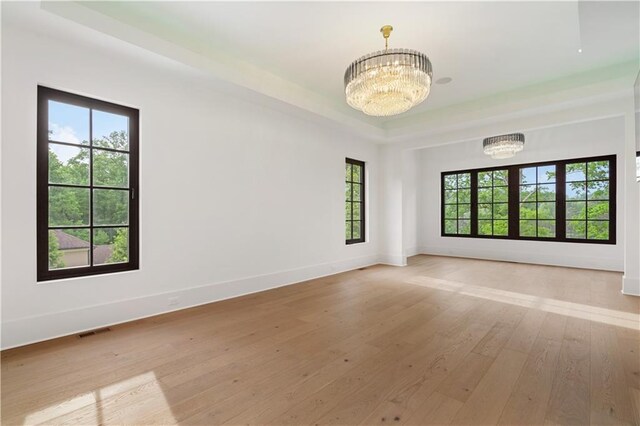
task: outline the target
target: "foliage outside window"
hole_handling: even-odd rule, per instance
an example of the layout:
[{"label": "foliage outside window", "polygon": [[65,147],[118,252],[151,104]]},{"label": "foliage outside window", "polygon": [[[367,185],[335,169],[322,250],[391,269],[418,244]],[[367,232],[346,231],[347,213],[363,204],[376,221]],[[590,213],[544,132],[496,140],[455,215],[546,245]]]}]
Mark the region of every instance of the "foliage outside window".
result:
[{"label": "foliage outside window", "polygon": [[567,239],[609,240],[610,216],[610,168],[609,161],[591,161],[566,164],[566,219]]},{"label": "foliage outside window", "polygon": [[593,243],[615,244],[615,183],[616,156],[566,160],[531,164],[505,166],[483,169],[446,172],[442,173],[442,183],[441,232],[443,236],[451,236]]},{"label": "foliage outside window", "polygon": [[137,228],[138,216],[136,187],[137,181],[138,110],[133,109],[39,86],[38,96],[38,281],[137,269]]},{"label": "foliage outside window", "polygon": [[519,179],[519,195],[520,199],[519,210],[519,236],[524,237],[554,238],[556,234],[556,165],[551,165],[520,168]]},{"label": "foliage outside window", "polygon": [[345,235],[346,243],[349,244],[364,242],[365,228],[365,163],[360,161],[347,158],[345,165]]},{"label": "foliage outside window", "polygon": [[470,173],[460,173],[458,174],[450,174],[444,177],[444,233],[450,235],[471,235],[471,177]]},{"label": "foliage outside window", "polygon": [[508,190],[508,170],[495,170],[491,171],[478,172],[478,180],[477,184],[478,188],[478,231],[479,235],[485,235],[508,236],[508,230],[509,195]]}]

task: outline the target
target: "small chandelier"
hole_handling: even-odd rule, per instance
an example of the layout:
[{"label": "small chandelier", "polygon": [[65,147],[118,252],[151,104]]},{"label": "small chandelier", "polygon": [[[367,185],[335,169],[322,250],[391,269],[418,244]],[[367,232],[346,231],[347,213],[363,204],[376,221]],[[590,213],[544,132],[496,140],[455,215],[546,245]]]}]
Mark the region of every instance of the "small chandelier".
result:
[{"label": "small chandelier", "polygon": [[489,137],[484,139],[483,143],[484,153],[491,156],[494,159],[504,159],[513,157],[518,152],[523,151],[525,139],[524,134],[520,133],[513,133],[504,135]]},{"label": "small chandelier", "polygon": [[429,94],[432,80],[432,66],[428,57],[424,54],[414,50],[404,49],[388,49],[388,40],[393,26],[385,25],[380,30],[385,40],[385,50],[368,54],[354,61],[346,70],[344,78],[346,100],[350,106],[372,116],[388,116],[400,114],[423,102]]}]

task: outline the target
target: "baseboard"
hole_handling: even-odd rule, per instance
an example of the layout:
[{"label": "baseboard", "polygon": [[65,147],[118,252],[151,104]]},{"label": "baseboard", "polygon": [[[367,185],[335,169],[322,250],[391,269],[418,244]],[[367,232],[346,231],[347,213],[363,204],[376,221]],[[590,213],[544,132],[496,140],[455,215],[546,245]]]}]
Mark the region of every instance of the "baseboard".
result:
[{"label": "baseboard", "polygon": [[388,254],[386,255],[380,255],[378,259],[378,263],[386,265],[395,266],[407,266],[406,256],[402,255],[394,255]]},{"label": "baseboard", "polygon": [[640,278],[632,278],[623,276],[623,280],[622,293],[626,295],[636,296],[640,296]]},{"label": "baseboard", "polygon": [[445,256],[476,259],[523,263],[552,266],[558,266],[585,269],[592,269],[619,272],[623,272],[622,268],[612,262],[598,258],[589,258],[581,256],[573,256],[566,254],[559,258],[555,255],[538,252],[531,252],[505,253],[501,251],[484,250],[480,253],[476,250],[469,250],[457,248],[446,248],[420,247],[420,254]]},{"label": "baseboard", "polygon": [[[371,255],[340,261],[229,281],[216,283],[168,292],[65,311],[2,322],[2,341],[0,346],[3,350],[74,334],[94,329],[118,324],[170,312],[254,293],[377,264],[379,256]],[[168,298],[179,298],[179,303],[173,306],[168,306]]]},{"label": "baseboard", "polygon": [[411,257],[416,255],[421,254],[420,249],[419,247],[415,246],[414,247],[406,248],[405,251],[405,256],[407,257]]}]

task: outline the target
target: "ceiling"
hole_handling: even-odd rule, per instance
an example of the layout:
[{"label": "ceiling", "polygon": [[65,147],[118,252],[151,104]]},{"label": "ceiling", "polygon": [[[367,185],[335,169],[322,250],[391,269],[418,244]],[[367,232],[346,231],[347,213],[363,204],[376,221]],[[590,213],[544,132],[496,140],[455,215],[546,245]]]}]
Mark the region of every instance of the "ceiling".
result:
[{"label": "ceiling", "polygon": [[[324,2],[146,2],[81,2],[84,7],[179,47],[225,64],[233,77],[253,74],[253,90],[265,90],[274,77],[287,82],[337,113],[382,129],[406,119],[408,115],[424,115],[432,111],[580,73],[639,60],[639,2],[629,2]],[[379,29],[384,23],[395,26],[389,46],[420,50],[429,56],[433,64],[435,80],[448,76],[453,80],[447,85],[434,84],[429,98],[413,110],[397,117],[371,118],[348,107],[344,99],[343,74],[348,64],[360,56],[384,47]]]}]

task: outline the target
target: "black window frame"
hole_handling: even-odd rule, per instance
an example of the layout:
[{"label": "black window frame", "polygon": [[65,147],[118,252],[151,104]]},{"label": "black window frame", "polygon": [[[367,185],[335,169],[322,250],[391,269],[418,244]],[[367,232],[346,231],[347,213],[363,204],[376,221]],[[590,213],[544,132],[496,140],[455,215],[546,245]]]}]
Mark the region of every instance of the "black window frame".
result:
[{"label": "black window frame", "polygon": [[[37,282],[43,282],[53,280],[98,275],[139,269],[139,110],[137,109],[63,91],[43,86],[37,86],[37,186],[36,190],[37,206]],[[50,100],[89,109],[89,138],[92,139],[91,129],[93,117],[92,109],[128,117],[129,127],[128,131],[129,143],[128,151],[129,159],[129,187],[113,188],[129,192],[129,213],[128,224],[120,226],[94,225],[93,220],[93,164],[89,166],[90,174],[88,185],[62,184],[49,184],[49,147],[48,104]],[[49,186],[89,188],[90,198],[89,224],[85,226],[49,226]],[[48,247],[49,232],[53,229],[89,229],[89,266],[83,266],[49,270]],[[93,241],[94,229],[128,227],[129,254],[127,262],[108,264],[92,265],[94,248]],[[121,151],[98,146],[94,147],[91,140],[83,147],[89,149],[92,158],[95,149],[117,152]],[[57,144],[78,147],[79,145],[56,141],[50,141]],[[111,189],[104,186],[94,186],[101,189]]]},{"label": "black window frame", "polygon": [[[351,219],[345,217],[345,224],[350,221],[352,224],[352,230],[351,234],[352,238],[345,238],[345,244],[350,245],[365,242],[366,216],[366,170],[365,163],[366,162],[350,158],[345,158],[345,165],[349,164],[361,167],[361,174],[360,176],[361,182],[353,182],[353,173],[351,180],[347,180],[345,176],[345,183],[351,185],[351,195],[350,200],[345,199],[345,203],[351,203]],[[361,225],[359,238],[353,238],[353,203],[360,203],[360,219],[359,221]],[[353,201],[353,185],[361,185],[360,194],[360,201]]]},{"label": "black window frame", "polygon": [[[483,168],[457,170],[441,172],[440,211],[440,216],[441,237],[496,239],[534,241],[561,242],[616,245],[616,238],[617,220],[616,216],[617,206],[617,155],[574,158],[561,160],[503,165]],[[609,239],[605,240],[570,238],[566,238],[566,164],[596,161],[609,161]],[[520,206],[520,175],[519,170],[522,168],[556,166],[556,195],[555,207],[556,237],[525,237],[519,236]],[[479,235],[478,230],[478,173],[497,170],[508,170],[508,235],[504,236],[490,235]],[[451,234],[445,232],[445,176],[470,172],[471,176],[471,234]]]}]

